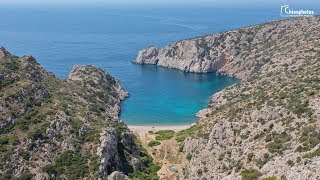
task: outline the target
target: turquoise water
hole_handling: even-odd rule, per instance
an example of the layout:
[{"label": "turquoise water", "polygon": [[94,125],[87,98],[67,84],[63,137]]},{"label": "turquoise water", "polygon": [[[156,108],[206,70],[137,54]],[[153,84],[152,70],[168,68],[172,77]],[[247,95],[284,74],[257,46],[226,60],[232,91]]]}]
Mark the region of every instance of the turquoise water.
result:
[{"label": "turquoise water", "polygon": [[253,24],[261,23],[270,20],[279,19],[278,7],[252,8],[192,7],[174,7],[170,8],[152,7],[136,7],[130,8],[126,7],[116,8],[107,7],[65,8],[50,8],[42,7],[32,8],[0,7],[0,45],[4,46],[10,51],[18,55],[31,54],[47,69],[53,72],[60,78],[65,78],[74,64],[93,64],[101,67],[120,80],[126,90],[130,93],[130,97],[123,102],[121,117],[127,124],[141,125],[188,124],[195,120],[194,113],[207,106],[209,97],[214,93],[239,80],[227,77],[217,76],[213,73],[209,74],[200,74],[184,73],[180,71],[145,65],[136,65],[132,63],[140,49],[151,45],[164,46],[178,40],[223,31]]},{"label": "turquoise water", "polygon": [[194,114],[208,105],[208,99],[213,93],[218,91],[227,86],[237,82],[238,80],[233,78],[218,76],[213,73],[205,74],[185,73],[181,71],[146,65],[135,65],[136,71],[136,76],[143,80],[130,84],[133,90],[129,99],[123,102],[121,118],[129,124],[143,124],[154,125],[159,124],[163,125],[192,123],[195,119]]}]

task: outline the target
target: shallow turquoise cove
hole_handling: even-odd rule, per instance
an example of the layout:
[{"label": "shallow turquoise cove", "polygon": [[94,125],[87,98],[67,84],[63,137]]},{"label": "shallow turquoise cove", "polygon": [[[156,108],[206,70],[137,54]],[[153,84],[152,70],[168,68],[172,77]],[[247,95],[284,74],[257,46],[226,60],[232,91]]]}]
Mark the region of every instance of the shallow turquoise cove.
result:
[{"label": "shallow turquoise cove", "polygon": [[121,117],[126,123],[134,125],[166,125],[189,124],[195,121],[195,118],[194,114],[207,106],[209,98],[212,94],[238,81],[237,79],[224,76],[218,76],[214,73],[205,74],[187,73],[177,70],[158,67],[151,65],[136,65],[137,72],[136,77],[137,81],[131,83],[129,91],[131,93],[130,97],[123,102]]}]

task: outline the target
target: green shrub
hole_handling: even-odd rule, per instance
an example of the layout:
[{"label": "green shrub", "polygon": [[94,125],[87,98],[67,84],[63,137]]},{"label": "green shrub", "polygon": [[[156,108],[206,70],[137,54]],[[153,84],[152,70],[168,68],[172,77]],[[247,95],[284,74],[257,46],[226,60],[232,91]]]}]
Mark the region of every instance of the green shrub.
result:
[{"label": "green shrub", "polygon": [[29,120],[37,114],[38,114],[38,111],[36,110],[31,110],[29,113],[23,116],[24,119]]},{"label": "green shrub", "polygon": [[16,62],[10,62],[12,63],[7,63],[6,62],[5,67],[11,71],[16,72],[18,69],[19,71],[19,64]]},{"label": "green shrub", "polygon": [[15,81],[15,79],[11,78],[6,78],[1,81],[0,82],[0,89],[2,89],[2,88],[10,85],[14,83]]},{"label": "green shrub", "polygon": [[184,147],[184,143],[180,143],[178,151],[181,152],[183,152]]},{"label": "green shrub", "polygon": [[266,137],[266,142],[268,138],[268,141],[272,139],[273,141],[268,144],[267,145],[268,149],[271,153],[275,153],[282,154],[282,152],[286,149],[285,144],[287,142],[291,139],[291,136],[285,132],[280,133],[272,132],[274,133],[270,134]]},{"label": "green shrub", "polygon": [[46,136],[43,134],[45,134],[44,130],[39,128],[37,128],[28,133],[28,138],[29,138],[34,141],[35,140],[42,139]]},{"label": "green shrub", "polygon": [[317,120],[315,119],[309,119],[308,122],[309,123],[311,124],[317,122]]},{"label": "green shrub", "polygon": [[313,148],[320,143],[320,133],[319,129],[315,126],[307,126],[302,129],[302,134],[299,139],[299,142],[302,144],[298,147],[297,151],[302,152],[311,150]]},{"label": "green shrub", "polygon": [[35,142],[31,142],[31,143],[27,145],[27,150],[31,151],[33,148],[37,146]]},{"label": "green shrub", "polygon": [[148,145],[150,147],[157,146],[161,144],[159,141],[158,141],[153,140],[149,142]]},{"label": "green shrub", "polygon": [[13,179],[13,177],[11,173],[3,173],[5,174],[0,173],[0,180],[8,180]]},{"label": "green shrub", "polygon": [[254,136],[254,140],[260,139],[264,137],[266,133],[262,131],[262,132]]},{"label": "green shrub", "polygon": [[287,180],[286,176],[284,175],[283,174],[280,178],[280,180]]},{"label": "green shrub", "polygon": [[269,177],[265,177],[264,180],[276,180],[276,176],[267,176]]},{"label": "green shrub", "polygon": [[186,159],[190,161],[192,157],[192,153],[188,153],[186,157]]},{"label": "green shrub", "polygon": [[262,173],[257,170],[253,169],[254,168],[251,168],[241,171],[241,173],[240,173],[242,177],[243,180],[255,180],[259,178],[261,175],[262,177]]},{"label": "green shrub", "polygon": [[32,180],[32,179],[34,175],[29,172],[23,172],[18,178],[18,180]]},{"label": "green shrub", "polygon": [[174,136],[175,132],[172,130],[161,130],[159,131],[158,131],[155,133],[156,135],[155,139],[158,140],[166,140],[170,139]]},{"label": "green shrub", "polygon": [[308,96],[314,96],[315,95],[315,91],[312,91],[308,93]]},{"label": "green shrub", "polygon": [[304,155],[303,154],[303,158],[305,158],[312,159],[313,157],[320,156],[320,148],[316,149],[315,151],[308,153]]},{"label": "green shrub", "polygon": [[192,136],[193,135],[198,131],[199,131],[200,127],[199,125],[193,125],[195,126],[191,126],[190,128],[180,131],[176,134],[176,139],[178,142],[182,142],[183,141],[188,137]]},{"label": "green shrub", "polygon": [[262,158],[258,159],[255,159],[255,162],[258,167],[261,168],[269,161],[270,161],[271,158],[269,154],[267,153],[265,153]]},{"label": "green shrub", "polygon": [[30,153],[26,151],[21,151],[20,154],[24,160],[29,160],[30,158]]},{"label": "green shrub", "polygon": [[47,165],[42,168],[42,171],[47,173],[49,175],[55,175],[55,177],[58,173],[55,165],[51,164]]},{"label": "green shrub", "polygon": [[219,161],[223,160],[225,157],[225,153],[224,152],[220,154],[218,158]]},{"label": "green shrub", "polygon": [[53,175],[58,175],[65,174],[67,177],[67,179],[77,179],[85,177],[89,172],[89,168],[87,165],[87,159],[79,152],[74,151],[70,150],[66,150],[68,151],[65,151],[56,159],[54,164],[50,164],[44,167],[42,170],[50,175],[55,174]]},{"label": "green shrub", "polygon": [[254,154],[253,153],[249,153],[247,157],[248,161],[251,162],[254,156]]},{"label": "green shrub", "polygon": [[90,164],[90,168],[92,172],[98,172],[99,170],[100,163],[100,159],[98,155],[95,155],[91,157],[90,160],[91,160]]},{"label": "green shrub", "polygon": [[309,103],[308,101],[302,102],[300,97],[298,96],[294,96],[296,97],[291,98],[289,103],[288,104],[288,108],[294,113],[298,115],[298,117],[301,117],[303,114],[308,113],[312,110],[309,107]]},{"label": "green shrub", "polygon": [[294,165],[294,162],[292,160],[289,160],[285,163],[288,163],[286,164],[290,166],[290,167]]},{"label": "green shrub", "polygon": [[19,140],[17,136],[13,135],[1,135],[0,138],[0,145],[4,145],[8,144],[17,145],[19,142]]}]

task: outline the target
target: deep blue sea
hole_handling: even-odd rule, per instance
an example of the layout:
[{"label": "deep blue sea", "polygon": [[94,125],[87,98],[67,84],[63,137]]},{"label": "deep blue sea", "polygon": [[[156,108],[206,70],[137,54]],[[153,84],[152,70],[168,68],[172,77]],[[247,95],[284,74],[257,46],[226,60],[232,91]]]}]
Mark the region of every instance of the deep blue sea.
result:
[{"label": "deep blue sea", "polygon": [[58,78],[65,78],[74,64],[93,64],[101,67],[120,80],[126,90],[130,93],[130,97],[122,103],[121,119],[131,125],[155,125],[188,124],[196,120],[194,114],[199,110],[206,107],[210,96],[216,92],[238,81],[237,79],[227,77],[217,76],[213,73],[205,74],[184,73],[180,71],[156,67],[149,65],[137,65],[130,62],[136,58],[138,50],[151,45],[162,47],[178,40],[232,29],[282,18],[279,15],[279,7],[250,8],[210,7],[173,7],[169,8],[161,7],[98,7],[56,8],[36,7],[32,8],[0,7],[0,44],[7,48],[11,52],[18,55],[32,54],[48,71],[53,71]]}]

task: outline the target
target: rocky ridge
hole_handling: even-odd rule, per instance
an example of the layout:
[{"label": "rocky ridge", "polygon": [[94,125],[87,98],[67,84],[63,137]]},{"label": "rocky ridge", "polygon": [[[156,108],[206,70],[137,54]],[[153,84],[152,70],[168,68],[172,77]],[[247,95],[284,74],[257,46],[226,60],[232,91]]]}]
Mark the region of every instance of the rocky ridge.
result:
[{"label": "rocky ridge", "polygon": [[195,125],[188,129],[177,133],[177,140],[182,141],[181,148],[188,155],[189,163],[180,174],[180,179],[302,179],[320,179],[320,85],[320,15],[311,17],[301,17],[281,20],[211,35],[180,41],[161,49],[151,47],[140,51],[135,63],[154,64],[160,66],[179,69],[188,72],[195,72],[199,73],[212,72],[236,77],[242,79],[240,82],[219,92],[212,96],[209,107],[198,114],[201,118]]},{"label": "rocky ridge", "polygon": [[[290,58],[290,51],[298,47],[298,40],[292,38],[302,36],[307,32],[315,31],[319,22],[319,15],[314,17],[285,19],[247,27],[220,33],[179,41],[167,46],[163,48],[159,48],[152,46],[144,49],[139,52],[137,58],[133,62],[140,64],[151,64],[164,67],[178,69],[187,72],[203,73],[212,72],[217,72],[221,74],[232,76],[242,79],[247,77],[259,69],[253,69],[253,67],[259,68],[271,60],[280,56]],[[279,45],[293,46],[285,51],[280,51],[277,49]],[[255,64],[259,62],[261,64]]]},{"label": "rocky ridge", "polygon": [[94,66],[74,66],[66,80],[60,80],[40,66],[32,56],[19,57],[12,55],[2,47],[0,53],[0,149],[0,176],[6,179],[20,178],[51,179],[61,178],[72,179],[86,178],[93,179],[106,177],[110,175],[109,179],[120,177],[130,178],[151,177],[155,174],[149,169],[154,166],[151,159],[137,141],[132,133],[118,117],[120,110],[120,103],[128,94],[123,89],[118,81],[102,69]]}]

